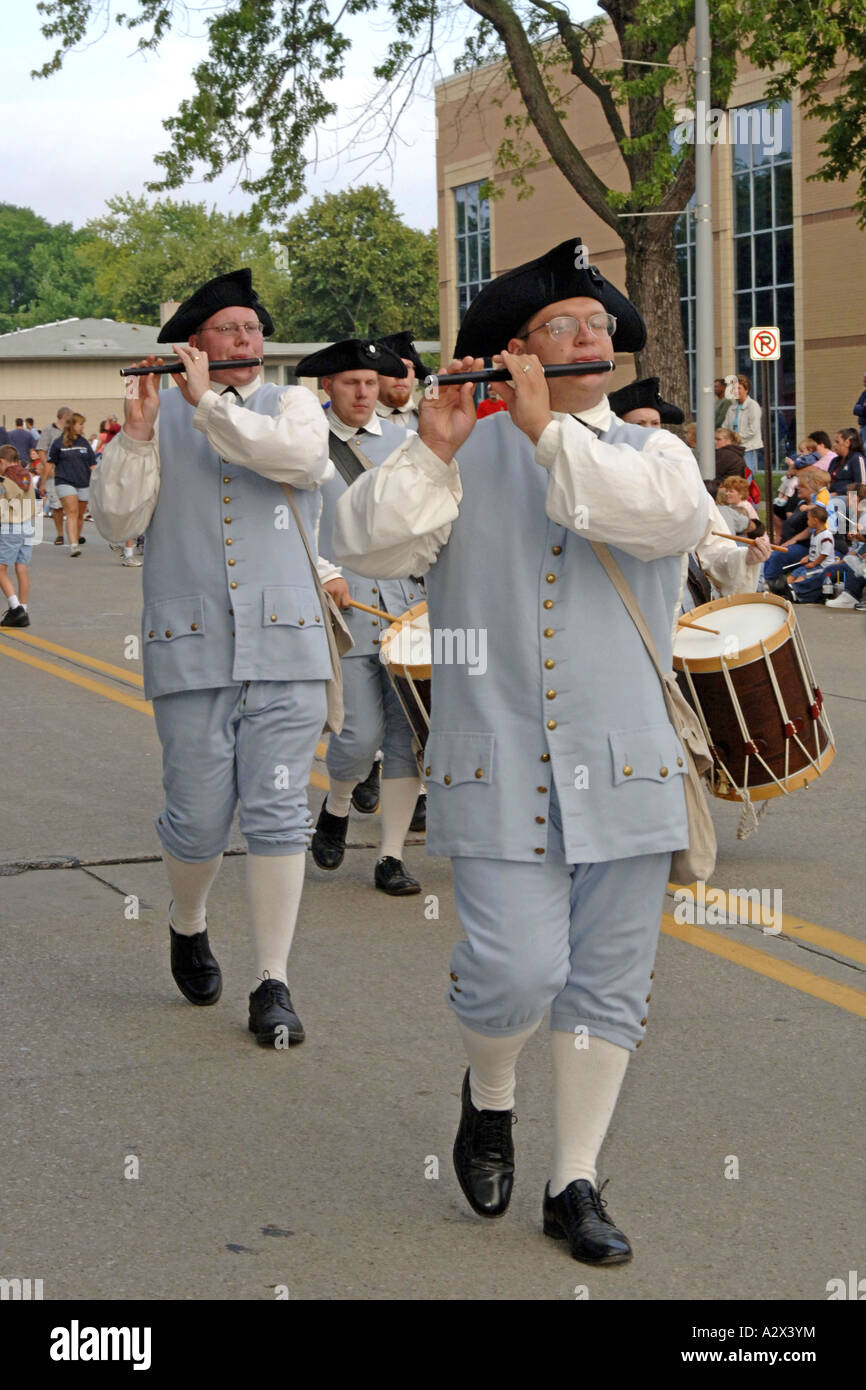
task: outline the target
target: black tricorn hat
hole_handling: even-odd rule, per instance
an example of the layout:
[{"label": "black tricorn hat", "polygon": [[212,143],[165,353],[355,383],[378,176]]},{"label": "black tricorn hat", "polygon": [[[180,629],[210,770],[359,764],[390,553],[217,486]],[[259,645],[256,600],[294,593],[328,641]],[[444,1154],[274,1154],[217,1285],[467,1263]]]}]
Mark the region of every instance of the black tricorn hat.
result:
[{"label": "black tricorn hat", "polygon": [[644,347],[647,329],[639,312],[595,267],[582,265],[585,256],[580,238],[570,238],[536,259],[504,273],[485,285],[469,305],[457,338],[455,356],[491,357],[501,351],[531,317],[546,306],[565,299],[583,297],[595,299],[618,320],[613,338],[614,351],[635,352]]},{"label": "black tricorn hat", "polygon": [[418,379],[423,381],[428,374],[428,369],[422,361],[414,344],[414,335],[408,331],[402,331],[397,333],[383,336],[376,340],[378,345],[396,354],[402,359],[412,362]]},{"label": "black tricorn hat", "polygon": [[243,306],[255,312],[263,326],[264,335],[268,336],[274,332],[274,325],[270,316],[258,298],[252,286],[252,275],[249,268],[243,268],[209,280],[182,303],[173,316],[161,328],[157,339],[159,343],[184,342],[210,317],[225,307]]},{"label": "black tricorn hat", "polygon": [[622,418],[631,411],[642,408],[653,408],[658,410],[662,423],[682,424],[684,420],[683,411],[675,405],[664,400],[659,393],[659,378],[654,376],[635,381],[609,395],[608,400],[611,409],[616,416]]},{"label": "black tricorn hat", "polygon": [[405,365],[398,355],[376,342],[368,339],[348,339],[339,341],[303,359],[294,369],[296,377],[314,377],[319,378],[357,369],[371,370],[380,374],[400,378],[408,375]]}]

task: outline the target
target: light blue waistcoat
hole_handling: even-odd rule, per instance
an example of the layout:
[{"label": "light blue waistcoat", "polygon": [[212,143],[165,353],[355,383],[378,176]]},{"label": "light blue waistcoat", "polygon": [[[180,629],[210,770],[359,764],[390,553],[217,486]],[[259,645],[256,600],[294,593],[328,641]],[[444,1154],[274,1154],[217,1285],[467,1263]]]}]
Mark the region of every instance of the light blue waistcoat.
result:
[{"label": "light blue waistcoat", "polygon": [[[193,411],[176,389],[163,395],[160,414],[160,490],[147,535],[143,573],[144,606],[142,624],[145,694],[148,699],[179,691],[227,686],[243,680],[326,680],[331,674],[327,638],[306,552],[281,486],[245,467],[220,459],[204,434],[192,427]],[[292,490],[311,547],[321,503],[320,490]],[[266,383],[245,402],[246,409],[277,417],[283,388]]]},{"label": "light blue waistcoat", "polygon": [[[481,422],[458,453],[464,495],[448,541],[426,578],[433,643],[432,724],[423,764],[429,794],[428,853],[545,863],[552,780],[561,810],[566,859],[573,863],[599,862],[674,849],[687,843],[682,749],[666,715],[660,683],[636,629],[584,536],[548,519],[545,508],[548,473],[535,462],[531,444],[503,413]],[[646,563],[612,547],[654,636],[664,668],[670,670],[672,618],[680,583],[681,558],[677,555]],[[652,432],[615,420],[601,439],[645,448]],[[458,664],[460,631],[475,664]],[[479,658],[486,641],[486,671]]]},{"label": "light blue waistcoat", "polygon": [[[426,598],[423,587],[408,580],[386,580],[368,579],[343,566],[342,574],[348,586],[351,598],[382,610],[396,617]],[[381,633],[389,626],[386,622],[358,609],[349,608],[342,611],[356,645],[342,659],[379,654]],[[319,551],[325,558],[333,559],[332,541],[337,503],[348,487],[338,470],[322,487],[323,505],[319,536]],[[356,442],[364,454],[375,466],[384,461],[406,438],[406,430],[381,416],[382,435],[361,434]]]}]

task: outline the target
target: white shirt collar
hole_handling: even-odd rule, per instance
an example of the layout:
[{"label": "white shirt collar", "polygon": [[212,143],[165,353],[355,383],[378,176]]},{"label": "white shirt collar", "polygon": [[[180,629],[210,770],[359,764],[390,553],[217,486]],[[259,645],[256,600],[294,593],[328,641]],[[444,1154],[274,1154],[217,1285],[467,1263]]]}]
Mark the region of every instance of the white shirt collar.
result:
[{"label": "white shirt collar", "polygon": [[418,409],[415,402],[411,397],[404,406],[392,407],[378,400],[377,400],[375,408],[376,415],[383,418],[390,418],[395,414],[406,416],[410,415]]},{"label": "white shirt collar", "polygon": [[554,419],[560,419],[569,418],[570,415],[591,427],[603,432],[609,429],[613,418],[606,394],[599,403],[578,413],[574,412],[565,413],[553,412]]},{"label": "white shirt collar", "polygon": [[374,411],[369,420],[360,426],[346,424],[336,413],[332,404],[327,412],[329,428],[337,437],[345,441],[354,437],[362,429],[372,434],[381,436],[382,430],[379,418]]},{"label": "white shirt collar", "polygon": [[[242,400],[246,401],[262,384],[261,374],[251,382],[241,387],[236,386],[234,389],[240,396]],[[219,395],[224,393],[227,389],[227,384],[223,382],[218,382],[212,379],[209,382],[210,389]]]}]

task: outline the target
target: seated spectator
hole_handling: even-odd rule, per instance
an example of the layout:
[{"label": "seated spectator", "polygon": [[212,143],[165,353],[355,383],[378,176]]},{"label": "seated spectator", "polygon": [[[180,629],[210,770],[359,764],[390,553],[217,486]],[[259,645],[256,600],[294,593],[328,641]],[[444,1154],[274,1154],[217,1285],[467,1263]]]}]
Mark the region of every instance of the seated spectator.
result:
[{"label": "seated spectator", "polygon": [[715,430],[716,470],[716,479],[720,481],[732,475],[745,476],[746,469],[745,460],[745,449],[739,436],[732,430],[721,427]]},{"label": "seated spectator", "polygon": [[828,487],[829,475],[821,469],[813,467],[800,471],[796,479],[797,495],[797,504],[789,516],[783,519],[779,542],[787,548],[782,552],[774,552],[764,564],[763,577],[766,587],[772,591],[787,596],[787,585],[785,579],[785,570],[793,567],[795,563],[807,559],[810,536],[807,513],[810,506],[817,504],[827,507],[830,497]]},{"label": "seated spectator", "polygon": [[859,517],[857,529],[850,533],[849,538],[851,543],[841,570],[844,587],[843,592],[827,602],[827,607],[842,609],[856,609],[866,612],[866,600],[863,595],[866,584],[866,485],[859,485],[856,490]]},{"label": "seated spectator", "polygon": [[828,471],[832,462],[836,458],[836,454],[830,443],[829,435],[824,431],[812,431],[810,437],[814,441],[817,458],[816,466]]},{"label": "seated spectator", "polygon": [[730,507],[734,507],[742,511],[747,518],[747,522],[759,520],[758,513],[749,498],[749,484],[744,477],[736,474],[727,476],[720,481],[717,491],[717,501]]},{"label": "seated spectator", "polygon": [[688,447],[694,452],[697,446],[697,426],[696,421],[690,420],[685,425],[683,431],[683,438]]},{"label": "seated spectator", "polygon": [[823,586],[828,574],[832,578],[841,565],[836,555],[834,537],[828,526],[828,508],[815,504],[808,509],[807,517],[810,540],[808,558],[803,564],[796,567],[789,575],[790,597],[797,602],[821,602],[823,597]]},{"label": "seated spectator", "polygon": [[[798,446],[798,452],[792,456],[786,456],[785,460],[789,473],[819,462],[819,457],[816,447],[816,441],[811,437],[807,436]],[[825,435],[826,443],[829,448],[829,437]]]},{"label": "seated spectator", "polygon": [[858,430],[851,428],[843,428],[836,435],[834,441],[837,457],[830,466],[829,470],[831,478],[830,492],[837,495],[845,495],[852,486],[866,484],[866,461],[861,450]]}]

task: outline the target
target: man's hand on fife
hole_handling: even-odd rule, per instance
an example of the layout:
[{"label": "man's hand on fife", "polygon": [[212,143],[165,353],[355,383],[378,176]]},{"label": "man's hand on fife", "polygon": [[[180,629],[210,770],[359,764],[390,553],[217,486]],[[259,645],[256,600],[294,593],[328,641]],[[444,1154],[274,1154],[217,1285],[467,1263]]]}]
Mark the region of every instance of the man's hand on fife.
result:
[{"label": "man's hand on fife", "polygon": [[324,590],[329,593],[342,610],[350,606],[350,593],[347,582],[342,578],[336,578],[322,585]]},{"label": "man's hand on fife", "polygon": [[419,435],[423,442],[446,463],[450,463],[458,448],[465,442],[476,422],[476,412],[474,402],[474,384],[468,383],[454,387],[447,387],[441,378],[448,373],[482,370],[484,365],[482,358],[465,357],[461,360],[454,360],[446,367],[440,368],[438,389],[429,397],[426,390],[419,405]]},{"label": "man's hand on fife", "polygon": [[511,381],[503,384],[502,397],[514,422],[530,439],[535,446],[552,418],[549,391],[542,364],[538,357],[530,354],[513,354],[504,349],[502,355],[493,358],[494,365],[507,367],[511,375]]},{"label": "man's hand on fife", "polygon": [[768,559],[771,553],[771,543],[768,536],[766,535],[755,538],[753,545],[749,546],[746,558],[746,564],[755,565],[759,564]]},{"label": "man's hand on fife", "polygon": [[[132,379],[137,385],[136,394],[126,396],[124,406],[124,431],[129,437],[146,442],[153,438],[154,427],[159,411],[159,393],[158,378],[151,374]],[[164,358],[151,355],[132,366],[148,366],[161,365]]]},{"label": "man's hand on fife", "polygon": [[188,345],[173,344],[174,351],[184,364],[185,374],[177,374],[176,380],[181,393],[186,401],[195,407],[209,388],[209,367],[208,356],[198,348],[194,348]]}]

